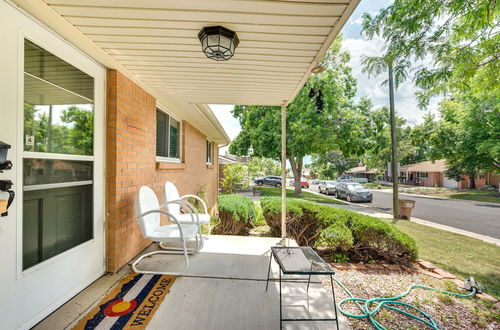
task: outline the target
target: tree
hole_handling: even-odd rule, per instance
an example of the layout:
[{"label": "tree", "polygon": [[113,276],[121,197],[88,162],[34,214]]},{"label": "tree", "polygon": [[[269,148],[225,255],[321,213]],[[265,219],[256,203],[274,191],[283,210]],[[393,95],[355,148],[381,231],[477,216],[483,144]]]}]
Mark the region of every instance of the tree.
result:
[{"label": "tree", "polygon": [[330,151],[324,154],[321,154],[315,157],[311,166],[315,173],[318,173],[321,178],[326,179],[334,179],[339,176],[340,176],[346,171],[356,165],[357,161],[356,159],[345,157],[341,152],[337,151]]},{"label": "tree", "polygon": [[[353,101],[356,91],[356,82],[351,73],[351,69],[348,65],[349,55],[341,50],[341,38],[337,38],[332,44],[327,53],[323,62],[326,70],[322,73],[311,76],[294,100],[287,107],[287,147],[286,154],[295,179],[295,194],[301,194],[300,179],[302,174],[303,158],[307,155],[312,155],[324,153],[330,150],[339,150],[347,154],[356,153],[362,153],[364,144],[363,139],[366,130],[360,125],[361,108],[355,106]],[[260,157],[272,158],[277,160],[281,159],[280,107],[271,106],[254,106],[236,105],[233,111],[234,117],[239,119],[242,130],[238,136],[234,139],[230,147],[230,152],[237,155],[250,155]]]},{"label": "tree", "polygon": [[472,81],[479,81],[480,89],[484,91],[498,88],[499,57],[498,46],[500,39],[498,32],[498,12],[496,0],[396,0],[389,6],[379,11],[376,15],[364,14],[363,31],[370,38],[378,35],[384,39],[386,46],[395,57],[402,58],[415,62],[426,60],[430,55],[432,61],[429,67],[421,66],[417,67],[414,81],[421,90],[418,94],[421,106],[427,105],[431,96],[448,92],[469,90]]},{"label": "tree", "polygon": [[226,165],[223,170],[223,176],[220,181],[220,185],[224,194],[232,194],[245,189],[248,187],[248,170],[246,166],[239,163],[235,163]]},{"label": "tree", "polygon": [[248,172],[251,179],[268,175],[274,175],[279,176],[281,173],[281,168],[280,164],[276,161],[272,159],[268,158],[252,157],[248,163]]},{"label": "tree", "polygon": [[397,169],[398,157],[398,153],[396,129],[396,112],[394,102],[394,92],[399,86],[403,82],[407,79],[408,74],[408,70],[410,66],[409,61],[400,56],[389,47],[387,47],[384,55],[379,57],[369,57],[364,55],[362,58],[363,68],[363,72],[378,75],[385,71],[388,73],[388,79],[381,84],[388,84],[389,90],[390,127],[391,147],[391,170],[393,186],[393,213],[394,219],[398,219],[398,192],[399,174]]},{"label": "tree", "polygon": [[462,175],[467,174],[470,179],[469,188],[474,189],[475,185],[474,179],[480,174],[489,171],[500,172],[500,123],[499,98],[495,96],[480,100],[470,93],[451,99],[443,100],[440,104],[441,119],[436,125],[434,132],[430,136],[430,142],[433,147],[430,154],[433,159],[445,158],[449,169],[447,174],[454,179],[461,179]]}]

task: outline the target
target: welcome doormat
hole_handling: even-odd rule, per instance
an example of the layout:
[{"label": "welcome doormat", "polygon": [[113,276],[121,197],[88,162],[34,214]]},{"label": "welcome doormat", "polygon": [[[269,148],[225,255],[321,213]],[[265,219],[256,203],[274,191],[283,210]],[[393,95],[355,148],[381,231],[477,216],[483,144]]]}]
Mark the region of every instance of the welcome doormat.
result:
[{"label": "welcome doormat", "polygon": [[172,285],[175,280],[175,276],[164,275],[134,274],[130,274],[121,280],[119,285],[109,294],[84,318],[73,328],[77,330],[104,329],[145,329],[157,309],[169,291]]}]

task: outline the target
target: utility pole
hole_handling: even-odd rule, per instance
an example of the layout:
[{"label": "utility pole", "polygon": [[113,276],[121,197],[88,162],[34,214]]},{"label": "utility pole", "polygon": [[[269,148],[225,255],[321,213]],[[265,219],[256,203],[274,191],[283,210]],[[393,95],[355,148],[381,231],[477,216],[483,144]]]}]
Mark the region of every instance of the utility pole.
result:
[{"label": "utility pole", "polygon": [[390,111],[390,120],[391,142],[391,168],[393,188],[393,219],[398,221],[398,191],[399,175],[397,167],[398,154],[397,145],[396,126],[396,122],[394,100],[394,93],[393,70],[393,63],[391,58],[388,61],[389,85]]}]

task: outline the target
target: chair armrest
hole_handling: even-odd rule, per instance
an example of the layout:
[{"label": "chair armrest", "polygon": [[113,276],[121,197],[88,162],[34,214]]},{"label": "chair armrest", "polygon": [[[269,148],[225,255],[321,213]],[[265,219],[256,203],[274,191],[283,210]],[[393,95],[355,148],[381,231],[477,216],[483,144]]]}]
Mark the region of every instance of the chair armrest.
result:
[{"label": "chair armrest", "polygon": [[199,201],[203,206],[206,215],[207,213],[208,215],[208,211],[206,203],[203,200],[203,199],[196,195],[191,194],[187,194],[180,197],[181,200],[187,198],[193,198]]},{"label": "chair armrest", "polygon": [[179,200],[172,200],[161,205],[160,208],[161,209],[165,208],[166,207],[170,204],[177,204],[181,206],[181,208],[183,208],[189,212],[193,224],[195,223],[193,215],[193,210],[195,211],[196,219],[196,223],[199,228],[200,226],[198,214],[194,208],[191,204],[185,201]]},{"label": "chair armrest", "polygon": [[142,218],[150,214],[157,213],[163,214],[168,216],[170,218],[168,219],[173,219],[173,222],[178,226],[181,238],[181,240],[184,240],[184,233],[181,225],[174,215],[166,211],[160,209],[158,210],[152,210],[145,212],[141,214],[136,217],[138,219]]}]

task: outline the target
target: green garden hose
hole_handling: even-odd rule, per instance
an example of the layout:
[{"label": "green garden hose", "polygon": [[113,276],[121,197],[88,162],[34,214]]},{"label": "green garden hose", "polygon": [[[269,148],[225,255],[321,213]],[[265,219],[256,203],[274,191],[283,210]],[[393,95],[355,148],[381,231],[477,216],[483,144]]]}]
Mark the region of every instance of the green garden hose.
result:
[{"label": "green garden hose", "polygon": [[[338,310],[343,314],[349,317],[358,319],[367,318],[377,330],[383,330],[387,329],[375,319],[374,316],[380,309],[385,308],[401,313],[429,326],[432,329],[438,330],[438,327],[435,321],[427,314],[418,308],[410,304],[399,301],[398,300],[408,295],[412,289],[417,288],[434,291],[462,298],[472,297],[477,293],[482,292],[481,286],[471,277],[465,281],[465,288],[471,292],[467,294],[460,294],[446,291],[426,286],[413,284],[403,294],[389,298],[377,298],[369,299],[355,298],[351,292],[338,280],[333,277],[334,281],[351,297],[346,299],[341,300],[338,305]],[[345,311],[342,307],[344,303],[354,302],[362,313],[360,314],[352,314]],[[417,312],[413,314],[396,307],[393,305],[407,307]],[[377,304],[374,308],[370,309],[371,304]]]}]

